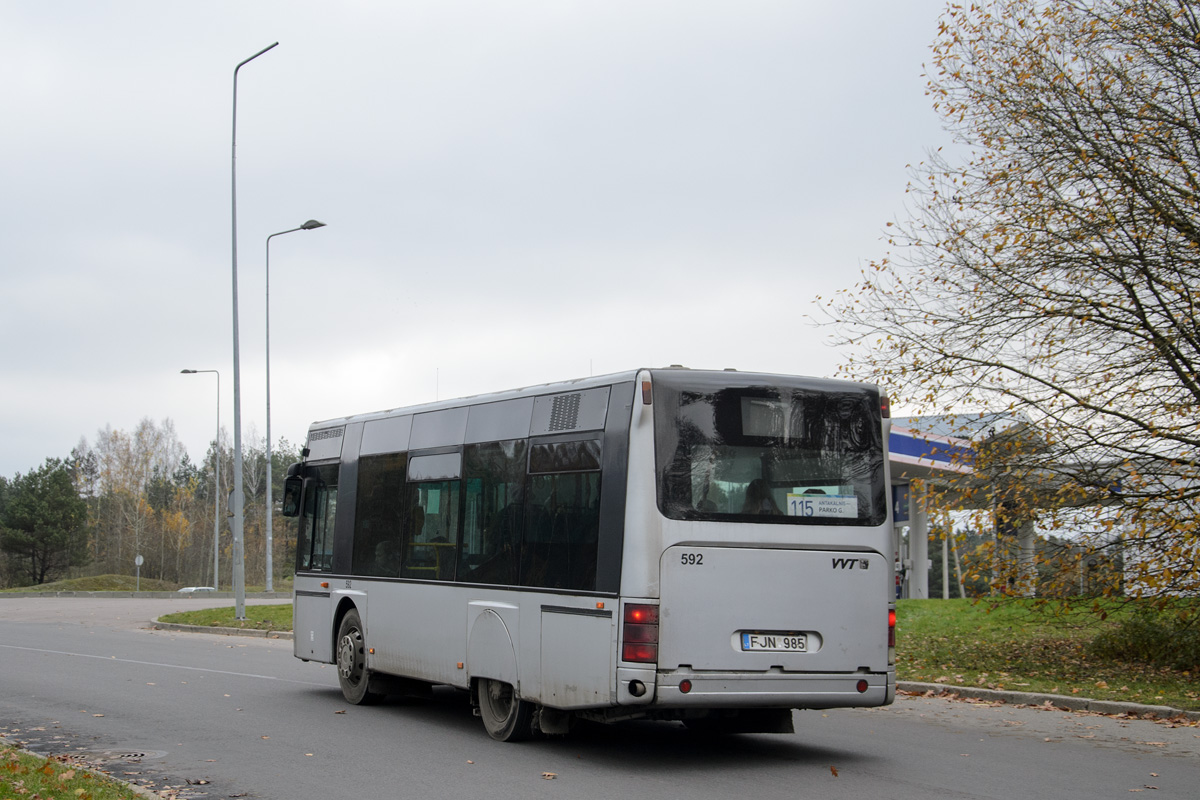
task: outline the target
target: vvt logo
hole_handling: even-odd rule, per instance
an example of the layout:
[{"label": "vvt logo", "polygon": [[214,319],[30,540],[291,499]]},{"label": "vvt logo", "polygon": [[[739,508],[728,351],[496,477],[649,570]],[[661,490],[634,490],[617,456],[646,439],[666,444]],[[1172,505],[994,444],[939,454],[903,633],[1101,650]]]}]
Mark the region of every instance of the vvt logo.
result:
[{"label": "vvt logo", "polygon": [[852,570],[856,568],[863,570],[869,569],[869,559],[843,558],[832,558],[832,569]]}]

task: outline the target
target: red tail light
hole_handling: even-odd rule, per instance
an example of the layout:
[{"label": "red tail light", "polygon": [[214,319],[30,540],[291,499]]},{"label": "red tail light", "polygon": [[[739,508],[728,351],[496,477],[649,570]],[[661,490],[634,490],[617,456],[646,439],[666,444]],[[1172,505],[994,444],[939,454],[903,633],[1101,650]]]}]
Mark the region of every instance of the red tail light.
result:
[{"label": "red tail light", "polygon": [[895,647],[895,637],[896,615],[895,610],[889,610],[888,615],[888,647]]},{"label": "red tail light", "polygon": [[886,394],[880,394],[880,403],[881,417],[886,419],[890,417],[890,397]]},{"label": "red tail light", "polygon": [[657,662],[657,651],[659,627],[658,606],[643,604],[627,604],[624,608],[622,642],[622,660],[635,662],[652,663]]}]

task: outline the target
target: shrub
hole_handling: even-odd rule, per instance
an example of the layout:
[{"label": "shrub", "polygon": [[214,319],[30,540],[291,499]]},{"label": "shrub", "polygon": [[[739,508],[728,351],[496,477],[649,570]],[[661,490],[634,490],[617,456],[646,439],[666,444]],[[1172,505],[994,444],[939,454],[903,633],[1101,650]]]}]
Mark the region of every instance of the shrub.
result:
[{"label": "shrub", "polygon": [[1119,622],[1116,627],[1095,637],[1088,648],[1090,654],[1099,658],[1147,664],[1181,670],[1200,668],[1200,618],[1196,615],[1141,609],[1132,616]]}]

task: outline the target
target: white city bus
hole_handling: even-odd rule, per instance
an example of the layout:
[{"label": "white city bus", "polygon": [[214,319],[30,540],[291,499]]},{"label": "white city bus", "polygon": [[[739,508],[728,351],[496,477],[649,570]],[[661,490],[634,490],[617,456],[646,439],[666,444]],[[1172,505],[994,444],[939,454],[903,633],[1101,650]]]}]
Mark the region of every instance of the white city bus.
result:
[{"label": "white city bus", "polygon": [[675,720],[704,731],[792,732],[792,709],[873,706],[891,704],[895,693],[893,572],[887,466],[888,400],[872,385],[776,375],[654,368],[313,423],[301,461],[289,468],[283,514],[299,517],[295,585],[295,655],[302,660],[336,664],[343,694],[354,704],[443,684],[467,691],[490,736],[508,742],[537,732],[565,733],[574,718],[608,722],[641,718]]}]

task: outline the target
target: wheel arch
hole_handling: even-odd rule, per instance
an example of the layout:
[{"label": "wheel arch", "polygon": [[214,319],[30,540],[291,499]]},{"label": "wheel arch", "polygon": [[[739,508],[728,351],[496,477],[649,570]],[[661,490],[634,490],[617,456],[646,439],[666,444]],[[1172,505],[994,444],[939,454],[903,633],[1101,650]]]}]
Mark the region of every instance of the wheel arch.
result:
[{"label": "wheel arch", "polygon": [[361,607],[355,600],[349,597],[342,597],[339,601],[333,615],[332,622],[329,633],[333,653],[337,653],[337,636],[343,619],[350,610],[358,611],[365,635],[367,625],[365,607]]},{"label": "wheel arch", "polygon": [[518,661],[512,635],[503,617],[493,608],[483,608],[476,616],[469,631],[467,647],[467,667],[469,677],[473,684],[480,678],[499,680],[509,684],[519,692],[520,683]]}]

